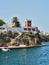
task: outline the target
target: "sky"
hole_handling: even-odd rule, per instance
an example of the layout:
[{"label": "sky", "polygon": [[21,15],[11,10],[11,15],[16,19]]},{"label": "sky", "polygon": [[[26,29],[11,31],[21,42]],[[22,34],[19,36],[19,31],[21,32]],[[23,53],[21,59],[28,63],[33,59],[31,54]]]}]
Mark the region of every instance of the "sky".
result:
[{"label": "sky", "polygon": [[12,19],[14,16],[18,17],[19,20],[22,26],[24,25],[25,18],[26,19],[31,19],[32,21],[32,26],[36,26],[41,30],[46,31],[44,32],[49,32],[49,0],[0,0],[0,19],[2,19],[7,23],[12,23]]}]

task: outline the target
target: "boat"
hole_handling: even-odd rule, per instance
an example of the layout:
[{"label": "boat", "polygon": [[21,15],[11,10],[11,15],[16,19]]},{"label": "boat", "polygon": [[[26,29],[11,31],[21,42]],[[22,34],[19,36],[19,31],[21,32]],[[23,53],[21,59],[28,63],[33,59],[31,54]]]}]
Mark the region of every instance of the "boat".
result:
[{"label": "boat", "polygon": [[3,51],[9,51],[11,49],[5,48],[0,49]]}]

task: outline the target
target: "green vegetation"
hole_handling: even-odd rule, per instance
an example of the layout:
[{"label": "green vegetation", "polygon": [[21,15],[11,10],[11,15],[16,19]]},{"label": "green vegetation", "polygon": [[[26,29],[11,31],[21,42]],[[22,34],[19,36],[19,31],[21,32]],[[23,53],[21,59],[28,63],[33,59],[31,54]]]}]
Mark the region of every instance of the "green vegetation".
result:
[{"label": "green vegetation", "polygon": [[6,24],[1,18],[0,20],[0,26],[3,26],[1,25]]},{"label": "green vegetation", "polygon": [[12,23],[13,22],[14,23],[18,21],[18,18],[17,17],[13,17]]},{"label": "green vegetation", "polygon": [[19,22],[17,17],[13,17],[12,22],[14,23],[14,27],[20,27],[20,22]]},{"label": "green vegetation", "polygon": [[31,34],[32,34],[32,32],[28,32]]}]

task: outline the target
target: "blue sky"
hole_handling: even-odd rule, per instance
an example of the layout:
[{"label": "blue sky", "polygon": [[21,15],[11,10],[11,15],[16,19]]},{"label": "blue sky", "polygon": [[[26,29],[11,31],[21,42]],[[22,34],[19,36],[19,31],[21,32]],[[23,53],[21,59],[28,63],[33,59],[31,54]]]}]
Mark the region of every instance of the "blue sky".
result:
[{"label": "blue sky", "polygon": [[27,19],[31,19],[32,20],[32,24],[33,26],[37,26],[40,27],[38,28],[47,32],[48,31],[49,33],[49,0],[0,0],[0,19],[2,19],[6,22],[12,23],[10,22],[12,22],[12,18],[15,16],[17,16],[19,19],[22,25],[24,25],[24,20]]}]

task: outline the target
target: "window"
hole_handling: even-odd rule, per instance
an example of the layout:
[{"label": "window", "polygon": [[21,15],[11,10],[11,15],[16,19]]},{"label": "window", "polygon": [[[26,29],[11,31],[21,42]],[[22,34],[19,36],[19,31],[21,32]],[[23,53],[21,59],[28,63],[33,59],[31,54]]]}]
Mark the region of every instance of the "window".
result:
[{"label": "window", "polygon": [[28,26],[31,26],[30,22],[29,24],[28,22]]},{"label": "window", "polygon": [[24,30],[27,30],[27,28],[24,28]]},{"label": "window", "polygon": [[28,30],[31,30],[31,28],[28,28]]},{"label": "window", "polygon": [[31,23],[31,21],[28,21],[28,23]]}]

